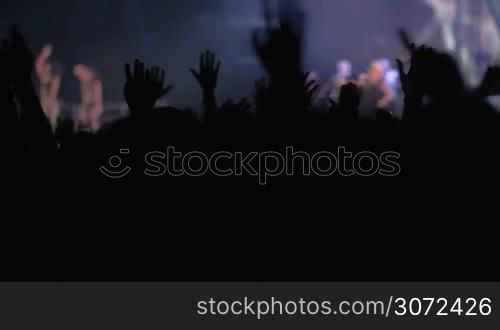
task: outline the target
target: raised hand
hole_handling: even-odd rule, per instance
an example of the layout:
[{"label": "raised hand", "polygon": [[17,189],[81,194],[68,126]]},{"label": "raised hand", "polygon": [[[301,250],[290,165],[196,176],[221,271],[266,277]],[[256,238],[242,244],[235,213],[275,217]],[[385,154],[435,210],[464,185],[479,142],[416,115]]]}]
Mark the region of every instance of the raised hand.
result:
[{"label": "raised hand", "polygon": [[417,49],[413,43],[410,47],[411,55],[411,62],[409,71],[406,74],[404,64],[400,59],[396,60],[397,65],[399,72],[402,88],[406,98],[413,100],[419,100],[426,94],[426,90],[429,86],[429,80],[434,75],[440,74],[435,66],[436,62],[435,60],[438,55],[436,51],[431,48],[424,46],[418,47]]},{"label": "raised hand", "polygon": [[457,98],[465,93],[465,85],[457,62],[449,55],[428,47],[422,46],[417,49],[413,46],[410,71],[406,74],[404,71],[404,66],[400,60],[397,61],[401,78],[401,82],[407,99],[417,100],[421,99],[424,95],[428,96],[431,102],[447,102]]},{"label": "raised hand", "polygon": [[201,86],[203,94],[202,99],[205,116],[216,111],[217,109],[217,103],[215,94],[221,65],[220,59],[216,62],[214,53],[208,50],[200,55],[198,70],[190,69],[191,72]]},{"label": "raised hand", "polygon": [[203,90],[211,91],[215,91],[217,85],[219,73],[221,65],[221,61],[219,59],[216,63],[215,58],[215,54],[208,50],[200,55],[199,64],[199,69],[197,70],[191,68],[190,71],[199,83]]},{"label": "raised hand", "polygon": [[169,93],[173,87],[172,85],[164,86],[165,82],[165,71],[156,66],[149,69],[146,69],[144,63],[138,60],[134,60],[133,69],[128,62],[125,67],[126,83],[124,89],[124,95],[132,115],[136,116],[146,114],[152,111],[157,101]]},{"label": "raised hand", "polygon": [[404,119],[411,119],[418,114],[420,109],[422,108],[423,100],[425,93],[425,80],[422,71],[425,64],[424,54],[428,49],[424,47],[417,49],[413,43],[407,47],[411,53],[411,66],[407,74],[405,71],[405,67],[402,60],[398,59],[396,61],[400,77],[400,81],[405,98],[404,97],[405,102]]},{"label": "raised hand", "polygon": [[401,28],[398,32],[399,39],[404,47],[410,54],[411,58],[410,57],[411,66],[408,73],[405,72],[405,66],[402,60],[398,59],[396,61],[399,73],[401,85],[406,99],[413,102],[424,97],[424,86],[425,82],[422,81],[423,78],[420,72],[423,70],[425,53],[430,51],[430,48],[423,46],[417,48],[407,30]]},{"label": "raised hand", "polygon": [[[288,79],[283,76],[295,75],[301,75],[302,69],[304,21],[305,14],[299,10],[295,3],[289,1],[281,1],[281,9],[279,15],[274,15],[268,7],[264,7],[264,18],[266,22],[266,26],[264,30],[258,30],[254,31],[252,38],[253,47],[259,60],[266,70],[272,79]],[[278,21],[277,25],[273,25],[273,21]]]},{"label": "raised hand", "polygon": [[293,117],[298,114],[302,114],[308,110],[314,90],[312,85],[307,86],[303,68],[303,44],[305,16],[303,12],[294,0],[281,0],[278,13],[271,11],[268,7],[264,7],[263,17],[266,24],[264,28],[255,30],[252,37],[253,47],[259,61],[267,73],[266,103],[263,107],[264,111],[259,112],[272,120],[276,120],[283,116],[289,116]]}]

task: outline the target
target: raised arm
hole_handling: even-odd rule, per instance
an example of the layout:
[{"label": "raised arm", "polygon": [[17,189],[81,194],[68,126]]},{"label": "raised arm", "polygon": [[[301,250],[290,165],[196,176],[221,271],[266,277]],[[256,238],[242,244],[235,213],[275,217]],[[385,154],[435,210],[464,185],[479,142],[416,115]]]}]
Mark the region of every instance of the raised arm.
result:
[{"label": "raised arm", "polygon": [[52,45],[48,44],[42,48],[42,49],[40,53],[37,57],[35,63],[35,69],[38,76],[41,77],[44,75],[44,69],[47,64],[48,60],[50,57],[52,53]]},{"label": "raised arm", "polygon": [[11,34],[11,42],[9,52],[10,73],[14,87],[14,91],[18,99],[21,108],[20,117],[20,125],[24,135],[30,144],[38,148],[35,149],[46,151],[57,149],[56,140],[52,133],[50,123],[44,113],[32,82],[33,66],[34,62],[33,55],[29,49],[27,44],[23,37],[14,29]]},{"label": "raised arm", "polygon": [[165,71],[156,66],[149,69],[146,69],[144,63],[138,60],[134,60],[133,66],[127,63],[125,67],[126,83],[124,89],[124,95],[132,116],[143,116],[149,114],[154,108],[157,101],[169,93],[173,87],[172,85],[165,86]]},{"label": "raised arm", "polygon": [[217,86],[221,64],[220,60],[215,61],[215,54],[208,50],[200,55],[198,70],[190,69],[191,72],[198,82],[202,90],[203,95],[202,98],[203,108],[205,116],[216,111],[217,109],[217,105],[215,93]]}]

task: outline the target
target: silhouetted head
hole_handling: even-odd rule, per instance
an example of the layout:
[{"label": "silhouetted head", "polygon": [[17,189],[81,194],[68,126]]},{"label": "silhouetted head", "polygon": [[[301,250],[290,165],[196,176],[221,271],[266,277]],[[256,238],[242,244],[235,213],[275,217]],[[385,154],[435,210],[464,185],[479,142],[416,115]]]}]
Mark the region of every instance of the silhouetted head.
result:
[{"label": "silhouetted head", "polygon": [[361,91],[359,87],[353,83],[349,83],[342,86],[340,92],[338,103],[340,109],[343,110],[353,111],[357,112],[359,108],[361,100]]}]

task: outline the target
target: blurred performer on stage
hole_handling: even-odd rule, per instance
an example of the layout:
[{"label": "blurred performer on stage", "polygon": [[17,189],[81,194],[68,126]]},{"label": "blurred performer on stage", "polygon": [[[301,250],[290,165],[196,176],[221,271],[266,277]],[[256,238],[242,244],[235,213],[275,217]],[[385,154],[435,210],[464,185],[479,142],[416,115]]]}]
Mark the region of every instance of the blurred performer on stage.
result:
[{"label": "blurred performer on stage", "polygon": [[99,131],[100,125],[100,121],[103,111],[103,88],[102,83],[95,71],[84,65],[80,64],[75,66],[73,71],[75,76],[79,79],[80,83],[81,101],[78,111],[75,123],[78,130],[87,130],[93,132]]},{"label": "blurred performer on stage", "polygon": [[337,72],[333,79],[334,88],[339,91],[341,87],[350,82],[353,80],[352,73],[352,65],[350,61],[346,60],[340,60],[337,64]]},{"label": "blurred performer on stage", "polygon": [[60,66],[49,59],[52,54],[53,48],[51,44],[46,44],[42,49],[35,62],[35,69],[40,82],[40,101],[44,112],[50,122],[51,126],[54,131],[56,130],[60,114],[60,108],[59,93],[61,82],[61,73]]},{"label": "blurred performer on stage", "polygon": [[337,62],[336,73],[329,78],[321,87],[318,93],[318,97],[320,100],[322,106],[326,107],[330,106],[330,99],[337,100],[341,89],[344,85],[353,81],[352,68],[351,62],[347,60],[341,60]]},{"label": "blurred performer on stage", "polygon": [[395,97],[392,90],[385,80],[385,71],[383,65],[377,61],[373,61],[369,67],[367,72],[359,76],[358,84],[362,91],[362,96],[360,108],[360,118],[375,118],[378,110],[382,110],[390,112],[390,106]]},{"label": "blurred performer on stage", "polygon": [[397,69],[393,67],[390,60],[386,58],[382,58],[376,61],[377,62],[382,66],[382,67],[384,71],[384,79],[388,86],[394,91],[396,91],[400,86],[400,80],[399,73]]},{"label": "blurred performer on stage", "polygon": [[392,113],[393,117],[401,119],[403,112],[403,102],[399,70],[392,66],[392,62],[387,58],[382,58],[376,61],[376,62],[380,64],[384,71],[384,78],[385,84],[390,90],[392,94],[392,99],[387,106],[387,110]]}]

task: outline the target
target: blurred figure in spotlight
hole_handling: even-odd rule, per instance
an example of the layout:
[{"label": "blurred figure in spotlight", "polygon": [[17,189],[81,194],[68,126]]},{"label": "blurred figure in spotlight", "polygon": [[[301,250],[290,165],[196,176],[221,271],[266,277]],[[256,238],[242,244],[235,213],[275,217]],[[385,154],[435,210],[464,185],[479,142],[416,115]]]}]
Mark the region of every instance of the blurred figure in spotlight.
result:
[{"label": "blurred figure in spotlight", "polygon": [[345,85],[353,81],[352,69],[352,65],[350,61],[344,59],[337,62],[336,73],[324,84],[322,86],[318,94],[323,106],[327,107],[331,104],[329,100],[338,100],[341,88]]},{"label": "blurred figure in spotlight", "polygon": [[79,79],[80,83],[81,102],[80,104],[75,122],[77,130],[84,130],[92,132],[97,132],[100,127],[100,121],[103,111],[103,88],[102,83],[96,72],[89,67],[82,64],[74,66],[73,74]]},{"label": "blurred figure in spotlight", "polygon": [[399,89],[400,80],[399,75],[399,73],[397,69],[393,67],[390,60],[386,58],[383,58],[376,61],[382,66],[382,67],[384,71],[384,79],[388,86],[395,92]]},{"label": "blurred figure in spotlight", "polygon": [[333,83],[336,95],[337,97],[341,88],[341,87],[348,83],[352,81],[353,77],[352,76],[352,65],[350,61],[346,60],[340,60],[337,64],[337,71],[334,77],[333,78]]},{"label": "blurred figure in spotlight", "polygon": [[40,101],[44,112],[49,121],[54,132],[56,130],[61,111],[60,110],[59,90],[60,90],[62,71],[61,66],[51,60],[50,58],[54,49],[51,44],[45,44],[43,47],[35,62],[35,68],[40,84]]},{"label": "blurred figure in spotlight", "polygon": [[398,118],[402,118],[403,105],[403,101],[401,93],[400,77],[398,69],[392,66],[392,62],[386,58],[382,58],[377,61],[384,69],[384,79],[386,84],[390,89],[393,96],[392,100],[388,106],[388,110],[392,113],[394,117]]},{"label": "blurred figure in spotlight", "polygon": [[362,96],[359,114],[361,118],[375,118],[378,110],[390,112],[390,106],[395,97],[393,92],[385,79],[385,71],[383,65],[378,61],[374,61],[370,65],[366,73],[359,76],[358,84],[362,91]]},{"label": "blurred figure in spotlight", "polygon": [[344,59],[337,62],[337,70],[336,74],[332,77],[331,86],[332,86],[329,97],[333,99],[338,99],[342,87],[353,80],[352,71],[352,65],[350,61]]}]

